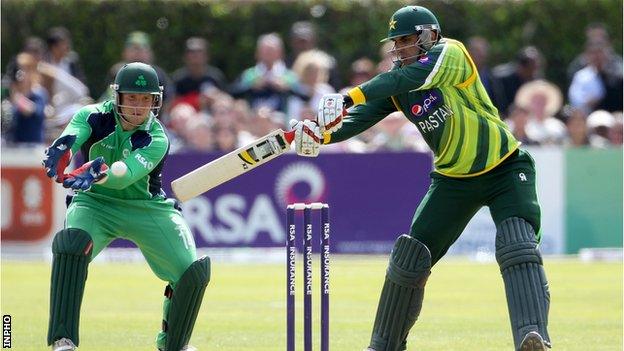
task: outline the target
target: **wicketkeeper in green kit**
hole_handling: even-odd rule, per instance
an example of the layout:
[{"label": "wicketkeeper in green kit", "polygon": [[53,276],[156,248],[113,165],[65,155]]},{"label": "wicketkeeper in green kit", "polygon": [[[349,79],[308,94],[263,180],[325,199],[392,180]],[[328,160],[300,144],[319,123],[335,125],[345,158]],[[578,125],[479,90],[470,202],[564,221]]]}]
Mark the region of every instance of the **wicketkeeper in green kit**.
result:
[{"label": "wicketkeeper in green kit", "polygon": [[[89,263],[115,238],[132,240],[139,248],[156,276],[166,282],[162,328],[156,339],[156,347],[162,351],[196,350],[188,344],[210,276],[210,262],[208,256],[197,259],[194,239],[174,200],[166,198],[161,186],[161,172],[170,146],[163,127],[156,117],[162,103],[162,90],[155,70],[147,64],[135,62],[124,65],[118,73],[112,86],[116,99],[82,108],[72,119],[59,138],[47,149],[44,164],[48,176],[76,191],[67,210],[65,227],[54,236],[52,247],[53,257],[50,298],[50,312],[47,342],[55,351],[75,350],[79,343],[79,328],[80,310]],[[86,162],[83,166],[65,175],[65,170],[73,154],[80,149]],[[126,349],[121,339],[118,349]]]},{"label": "wicketkeeper in green kit", "polygon": [[[440,24],[432,12],[422,6],[406,6],[396,11],[390,19],[387,39],[394,42],[394,53],[397,59],[393,68],[350,90],[347,95],[331,94],[321,98],[316,122],[311,121],[291,122],[291,126],[296,130],[294,143],[298,154],[305,156],[318,156],[320,144],[338,142],[363,132],[394,111],[401,111],[418,128],[434,154],[435,171],[431,173],[431,185],[425,197],[416,210],[409,233],[399,237],[392,252],[378,307],[368,350],[385,351],[405,350],[407,337],[421,310],[425,286],[432,267],[458,238],[469,221],[482,206],[488,206],[497,229],[495,252],[504,283],[515,349],[525,351],[541,351],[551,347],[547,327],[550,295],[538,245],[540,241],[540,208],[536,193],[534,161],[526,151],[519,149],[520,144],[501,120],[479,78],[476,66],[461,42],[442,37]],[[479,350],[479,339],[464,349]],[[343,119],[343,108],[350,108]]]}]

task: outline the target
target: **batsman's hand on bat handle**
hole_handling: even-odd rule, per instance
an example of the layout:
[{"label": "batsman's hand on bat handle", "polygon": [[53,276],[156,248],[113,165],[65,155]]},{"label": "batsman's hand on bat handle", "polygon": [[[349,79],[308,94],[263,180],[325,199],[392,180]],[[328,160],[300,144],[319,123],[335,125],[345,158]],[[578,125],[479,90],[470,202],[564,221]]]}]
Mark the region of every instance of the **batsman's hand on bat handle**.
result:
[{"label": "batsman's hand on bat handle", "polygon": [[320,100],[317,113],[317,121],[321,134],[334,132],[341,128],[344,116],[347,114],[347,109],[353,105],[352,99],[349,96],[340,94],[324,94]]},{"label": "batsman's hand on bat handle", "polygon": [[308,157],[314,157],[318,156],[322,140],[320,130],[318,124],[315,122],[310,120],[298,121],[294,119],[289,122],[292,131],[286,134],[287,141],[289,138],[288,134],[291,133],[292,143],[295,147],[296,153],[301,156]]},{"label": "batsman's hand on bat handle", "polygon": [[71,148],[75,142],[77,136],[73,135],[64,135],[53,142],[45,151],[45,157],[42,163],[45,169],[47,176],[59,183],[63,183],[65,176],[65,170],[71,161],[72,155]]},{"label": "batsman's hand on bat handle", "polygon": [[90,188],[92,184],[104,181],[107,176],[108,167],[104,160],[104,158],[100,156],[93,160],[86,163],[79,168],[66,175],[62,185],[66,188],[70,188],[76,190],[86,191]]}]

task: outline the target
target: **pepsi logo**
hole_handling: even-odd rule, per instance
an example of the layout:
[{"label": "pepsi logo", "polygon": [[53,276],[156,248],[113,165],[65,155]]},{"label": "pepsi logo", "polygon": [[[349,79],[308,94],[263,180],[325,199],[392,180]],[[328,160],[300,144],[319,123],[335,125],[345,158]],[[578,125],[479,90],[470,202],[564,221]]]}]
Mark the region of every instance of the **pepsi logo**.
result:
[{"label": "pepsi logo", "polygon": [[411,111],[413,115],[418,116],[422,115],[422,114],[424,110],[422,106],[416,104],[412,106]]}]

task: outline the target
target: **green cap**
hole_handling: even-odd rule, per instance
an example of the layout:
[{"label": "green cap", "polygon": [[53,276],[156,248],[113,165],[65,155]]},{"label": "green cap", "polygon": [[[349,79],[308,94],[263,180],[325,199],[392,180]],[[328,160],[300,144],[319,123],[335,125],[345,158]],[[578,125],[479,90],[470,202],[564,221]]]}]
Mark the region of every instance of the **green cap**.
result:
[{"label": "green cap", "polygon": [[388,36],[382,40],[382,42],[394,39],[402,36],[411,35],[425,29],[437,30],[441,30],[438,20],[432,12],[426,8],[421,6],[405,6],[394,13],[389,22]]},{"label": "green cap", "polygon": [[142,93],[159,94],[161,93],[161,89],[156,71],[153,67],[147,64],[139,62],[127,63],[120,69],[115,78],[113,89],[118,93]]}]

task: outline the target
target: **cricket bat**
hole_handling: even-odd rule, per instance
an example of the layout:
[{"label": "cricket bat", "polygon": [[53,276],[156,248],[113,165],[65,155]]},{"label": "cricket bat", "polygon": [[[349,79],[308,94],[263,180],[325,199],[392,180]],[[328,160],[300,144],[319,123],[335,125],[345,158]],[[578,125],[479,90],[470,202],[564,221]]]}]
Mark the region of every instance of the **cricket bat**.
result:
[{"label": "cricket bat", "polygon": [[280,128],[258,139],[246,146],[242,147],[206,164],[175,180],[171,184],[172,189],[178,200],[184,202],[205,192],[227,181],[246,173],[259,166],[268,162],[284,153],[290,148],[290,144],[294,138],[294,131],[284,132]]}]

